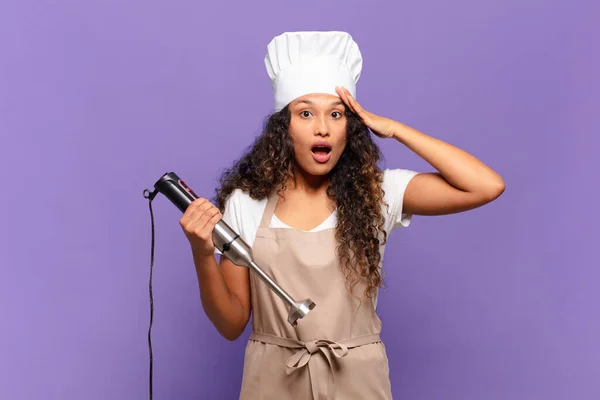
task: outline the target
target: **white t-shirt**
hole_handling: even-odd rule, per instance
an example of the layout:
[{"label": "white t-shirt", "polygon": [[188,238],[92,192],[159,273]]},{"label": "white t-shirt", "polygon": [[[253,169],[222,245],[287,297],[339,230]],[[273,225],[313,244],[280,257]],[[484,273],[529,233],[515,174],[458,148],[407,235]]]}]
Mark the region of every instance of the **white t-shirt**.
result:
[{"label": "white t-shirt", "polygon": [[[222,219],[252,248],[268,199],[255,200],[240,189],[235,189],[226,201]],[[389,212],[383,204],[382,209],[385,217],[384,228],[388,236],[396,229],[409,226],[412,216],[403,212],[402,208],[405,190],[408,184],[417,172],[405,169],[385,169],[382,187],[385,192],[384,200],[389,207]],[[337,215],[335,211],[323,222],[309,232],[314,232],[337,227]],[[273,215],[269,227],[292,229]],[[385,245],[380,246],[381,260],[383,261]],[[215,250],[216,254],[220,254],[219,250]]]}]

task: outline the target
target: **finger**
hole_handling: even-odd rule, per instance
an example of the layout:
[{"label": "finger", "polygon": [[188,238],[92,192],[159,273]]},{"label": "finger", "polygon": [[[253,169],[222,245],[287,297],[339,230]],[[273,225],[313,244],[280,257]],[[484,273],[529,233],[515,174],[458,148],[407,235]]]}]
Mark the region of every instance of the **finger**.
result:
[{"label": "finger", "polygon": [[360,105],[351,95],[349,100],[355,113],[357,114],[363,123],[369,127],[371,127],[373,122],[372,117],[371,119],[372,114],[363,109]]},{"label": "finger", "polygon": [[203,214],[202,218],[198,222],[194,230],[199,237],[206,239],[211,235],[215,225],[221,217],[220,213],[218,209],[214,210],[210,210]]},{"label": "finger", "polygon": [[189,211],[190,209],[190,214],[192,214],[200,207],[209,202],[208,201],[206,198],[197,198],[199,199],[195,199],[188,207]]},{"label": "finger", "polygon": [[198,226],[202,229],[206,229],[208,225],[212,218],[221,213],[219,211],[217,208],[215,208],[206,211],[198,222]]},{"label": "finger", "polygon": [[208,202],[208,200],[204,198],[198,198],[193,201],[187,208],[183,214],[182,218],[180,220],[181,223],[184,224],[188,222],[194,218],[194,214],[196,213],[197,209],[207,202]]},{"label": "finger", "polygon": [[190,223],[196,226],[197,225],[203,225],[203,219],[207,213],[211,210],[216,208],[211,202],[207,201],[200,205],[199,205],[190,220]]},{"label": "finger", "polygon": [[349,102],[351,106],[355,111],[354,112],[360,116],[364,116],[362,115],[366,112],[365,111],[350,93],[350,92],[346,90],[346,94]]},{"label": "finger", "polygon": [[207,209],[211,207],[213,205],[206,199],[203,201],[198,202],[192,210],[188,220],[188,223],[193,224],[197,222]]},{"label": "finger", "polygon": [[217,209],[216,208],[215,212],[211,212],[210,214],[206,214],[211,216],[208,218],[205,225],[204,224],[204,229],[206,229],[212,231],[216,225],[222,217],[221,212]]},{"label": "finger", "polygon": [[353,112],[355,112],[350,103],[348,98],[346,94],[345,88],[341,87],[336,87],[336,91],[342,100],[348,107]]},{"label": "finger", "polygon": [[355,109],[356,102],[352,100],[354,100],[349,90],[343,87],[342,86],[342,91],[343,95],[350,107],[353,107],[351,108]]},{"label": "finger", "polygon": [[212,203],[205,199],[201,200],[203,201],[198,201],[190,211],[190,213],[187,218],[182,220],[183,227],[190,231],[194,229],[200,219],[205,212],[212,207],[214,207]]}]

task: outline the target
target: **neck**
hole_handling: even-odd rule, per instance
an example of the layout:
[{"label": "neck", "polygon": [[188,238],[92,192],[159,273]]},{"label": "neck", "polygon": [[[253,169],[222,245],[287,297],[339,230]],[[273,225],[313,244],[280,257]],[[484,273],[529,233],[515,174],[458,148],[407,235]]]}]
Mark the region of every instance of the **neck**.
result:
[{"label": "neck", "polygon": [[295,178],[292,176],[290,176],[288,187],[293,190],[306,192],[308,194],[315,194],[320,192],[324,192],[327,188],[329,184],[329,176],[325,175],[325,176],[312,175],[308,173],[299,167],[295,167],[294,170],[295,174]]}]

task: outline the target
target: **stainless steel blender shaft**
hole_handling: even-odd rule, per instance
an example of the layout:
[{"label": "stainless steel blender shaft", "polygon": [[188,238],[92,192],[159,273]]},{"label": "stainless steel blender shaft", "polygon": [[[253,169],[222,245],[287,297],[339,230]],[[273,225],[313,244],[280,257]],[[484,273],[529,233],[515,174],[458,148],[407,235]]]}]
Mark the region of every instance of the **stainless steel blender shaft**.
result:
[{"label": "stainless steel blender shaft", "polygon": [[293,326],[297,326],[297,320],[302,318],[307,315],[309,311],[315,307],[315,303],[309,299],[296,301],[255,263],[252,258],[250,246],[230,227],[221,219],[216,225],[213,231],[213,242],[216,248],[236,265],[249,268],[258,275],[260,279],[284,301],[286,302],[289,307],[288,322]]}]

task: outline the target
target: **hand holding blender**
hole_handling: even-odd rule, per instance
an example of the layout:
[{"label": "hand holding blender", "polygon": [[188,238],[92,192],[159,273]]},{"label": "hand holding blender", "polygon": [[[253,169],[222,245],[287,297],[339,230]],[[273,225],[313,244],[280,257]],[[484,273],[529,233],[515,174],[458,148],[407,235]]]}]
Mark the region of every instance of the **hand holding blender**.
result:
[{"label": "hand holding blender", "polygon": [[315,307],[315,303],[309,299],[296,301],[258,266],[252,258],[250,248],[237,233],[222,220],[219,210],[207,200],[199,200],[199,196],[194,193],[177,175],[171,172],[163,175],[155,184],[155,191],[163,194],[177,206],[184,214],[181,219],[180,223],[188,239],[196,251],[212,254],[215,247],[236,265],[249,268],[283,300],[288,304],[289,308],[288,322],[293,326],[297,326],[297,320],[302,318]]}]

